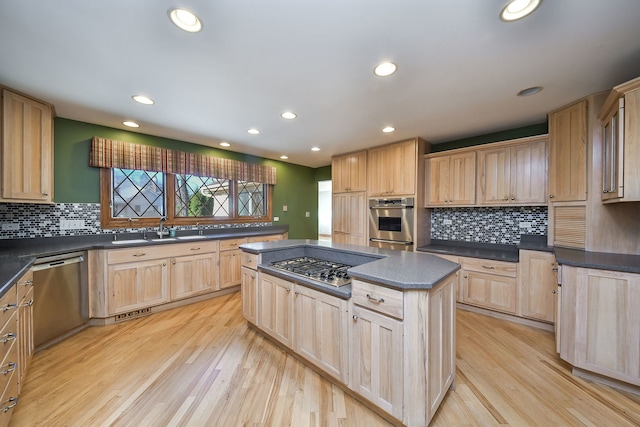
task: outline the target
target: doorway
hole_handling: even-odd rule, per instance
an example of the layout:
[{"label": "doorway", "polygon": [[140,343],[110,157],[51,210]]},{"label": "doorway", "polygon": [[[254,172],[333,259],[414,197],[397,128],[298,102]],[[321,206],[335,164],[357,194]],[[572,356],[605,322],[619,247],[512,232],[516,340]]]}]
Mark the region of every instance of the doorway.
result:
[{"label": "doorway", "polygon": [[318,240],[327,241],[331,241],[332,213],[332,181],[330,180],[318,182]]}]

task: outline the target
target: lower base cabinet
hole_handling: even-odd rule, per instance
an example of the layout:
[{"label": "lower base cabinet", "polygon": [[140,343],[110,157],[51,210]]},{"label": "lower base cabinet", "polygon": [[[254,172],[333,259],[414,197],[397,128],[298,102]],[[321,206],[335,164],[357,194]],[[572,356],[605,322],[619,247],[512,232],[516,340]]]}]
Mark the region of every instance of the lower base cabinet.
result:
[{"label": "lower base cabinet", "polygon": [[463,303],[515,315],[517,311],[516,299],[517,295],[517,263],[460,257],[461,271],[460,284],[461,288],[460,301]]},{"label": "lower base cabinet", "polygon": [[254,324],[257,324],[257,303],[258,299],[257,276],[257,271],[253,269],[243,266],[241,269],[241,283],[242,305],[242,310],[244,318],[248,321]]},{"label": "lower base cabinet", "polygon": [[254,311],[258,311],[255,326],[344,385],[406,426],[427,426],[455,378],[455,315],[456,275],[452,274],[432,289],[399,291],[368,282],[352,281],[352,299],[347,300],[272,276],[263,271],[257,272],[257,292],[252,292],[256,270],[244,266],[243,271],[243,313],[250,322]]},{"label": "lower base cabinet", "polygon": [[109,298],[110,314],[117,314],[149,306],[165,303],[169,301],[169,290],[168,285],[169,273],[166,259],[132,263],[116,264],[108,266],[108,276],[110,293]]},{"label": "lower base cabinet", "polygon": [[196,295],[213,291],[218,288],[216,271],[217,269],[217,253],[207,253],[207,254],[177,257],[171,259],[170,283],[170,296],[171,300],[183,299]]},{"label": "lower base cabinet", "polygon": [[560,357],[576,367],[640,387],[640,309],[640,274],[635,274],[567,266],[563,264],[562,269],[561,330]]}]

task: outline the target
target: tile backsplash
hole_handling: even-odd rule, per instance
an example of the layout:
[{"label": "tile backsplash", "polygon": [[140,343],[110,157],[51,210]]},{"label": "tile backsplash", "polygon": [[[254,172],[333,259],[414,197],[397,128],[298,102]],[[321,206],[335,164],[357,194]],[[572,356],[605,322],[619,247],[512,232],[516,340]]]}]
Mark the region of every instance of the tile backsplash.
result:
[{"label": "tile backsplash", "polygon": [[540,207],[484,207],[462,208],[440,208],[432,209],[431,216],[431,239],[503,244],[519,244],[521,234],[528,234],[543,235],[547,234],[548,218],[548,210],[546,206]]},{"label": "tile backsplash", "polygon": [[[105,234],[115,233],[114,229],[101,229],[100,224],[100,203],[61,203],[52,205],[0,203],[0,239],[32,238]],[[269,222],[263,223],[203,225],[204,229],[235,228],[243,227],[268,226],[273,224]],[[118,233],[135,232],[143,230],[135,227],[128,229],[118,229]],[[74,221],[67,229],[61,228],[61,220]],[[176,230],[191,230],[193,226],[177,226]]]}]

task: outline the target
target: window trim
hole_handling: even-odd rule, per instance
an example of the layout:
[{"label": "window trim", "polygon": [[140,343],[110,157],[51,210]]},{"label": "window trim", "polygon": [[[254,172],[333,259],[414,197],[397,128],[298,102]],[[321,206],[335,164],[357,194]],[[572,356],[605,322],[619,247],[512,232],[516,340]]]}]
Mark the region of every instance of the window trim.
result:
[{"label": "window trim", "polygon": [[[210,224],[227,224],[273,222],[273,210],[272,205],[273,185],[265,184],[266,190],[264,195],[266,207],[265,215],[260,217],[227,217],[216,219],[212,217],[175,217],[175,174],[164,173],[165,193],[164,198],[167,215],[165,225],[188,226],[198,223],[203,225]],[[100,168],[100,185],[101,225],[102,229],[155,227],[159,225],[159,218],[112,218],[111,205],[112,201],[111,176],[112,168]],[[234,184],[230,188],[230,209],[234,216],[237,215],[237,180],[228,180]]]}]

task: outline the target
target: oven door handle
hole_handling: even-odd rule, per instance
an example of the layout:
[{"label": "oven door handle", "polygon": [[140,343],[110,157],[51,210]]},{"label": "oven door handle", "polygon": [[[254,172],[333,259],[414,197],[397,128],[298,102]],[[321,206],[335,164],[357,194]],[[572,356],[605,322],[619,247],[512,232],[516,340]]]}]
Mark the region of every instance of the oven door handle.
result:
[{"label": "oven door handle", "polygon": [[370,206],[371,211],[372,210],[383,209],[411,209],[414,207],[404,206],[396,206],[390,205],[392,206]]},{"label": "oven door handle", "polygon": [[369,240],[373,242],[389,243],[394,244],[404,245],[406,246],[413,245],[413,241],[402,241],[390,240],[374,238],[370,238]]}]

